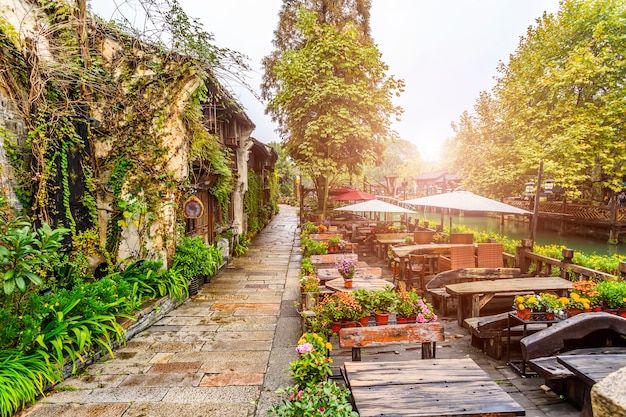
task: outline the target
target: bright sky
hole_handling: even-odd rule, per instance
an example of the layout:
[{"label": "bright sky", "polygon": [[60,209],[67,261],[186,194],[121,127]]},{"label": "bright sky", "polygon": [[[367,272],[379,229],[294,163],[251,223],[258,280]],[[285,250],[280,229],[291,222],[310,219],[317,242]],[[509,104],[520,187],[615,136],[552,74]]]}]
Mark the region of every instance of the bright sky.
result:
[{"label": "bright sky", "polygon": [[[406,91],[394,102],[405,109],[401,122],[394,123],[393,127],[403,139],[414,142],[424,159],[437,159],[443,142],[453,134],[450,124],[457,121],[464,110],[472,111],[480,92],[491,90],[499,61],[507,62],[509,55],[515,52],[520,39],[544,12],[553,13],[558,12],[559,0],[372,0],[371,18],[372,36],[389,68],[388,73],[406,81]],[[255,71],[250,75],[249,84],[258,91],[262,75],[261,60],[273,50],[273,32],[276,28],[282,0],[244,0],[210,1],[178,0],[188,16],[200,19],[206,31],[214,34],[216,45],[238,51],[248,56]],[[230,85],[236,97],[256,126],[253,136],[264,143],[280,141],[270,117],[264,114],[265,105],[238,85]],[[105,19],[110,18],[112,7],[101,0],[88,0],[91,7]],[[119,5],[124,0],[115,0]]]}]

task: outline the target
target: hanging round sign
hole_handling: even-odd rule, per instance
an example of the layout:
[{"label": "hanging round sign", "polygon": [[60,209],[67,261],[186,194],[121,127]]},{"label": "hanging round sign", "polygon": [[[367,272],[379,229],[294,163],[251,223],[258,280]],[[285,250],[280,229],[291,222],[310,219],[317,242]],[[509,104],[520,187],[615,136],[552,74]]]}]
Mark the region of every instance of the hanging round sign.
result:
[{"label": "hanging round sign", "polygon": [[200,217],[203,213],[204,208],[202,203],[196,196],[190,196],[185,202],[183,206],[184,214],[186,218],[196,218]]}]

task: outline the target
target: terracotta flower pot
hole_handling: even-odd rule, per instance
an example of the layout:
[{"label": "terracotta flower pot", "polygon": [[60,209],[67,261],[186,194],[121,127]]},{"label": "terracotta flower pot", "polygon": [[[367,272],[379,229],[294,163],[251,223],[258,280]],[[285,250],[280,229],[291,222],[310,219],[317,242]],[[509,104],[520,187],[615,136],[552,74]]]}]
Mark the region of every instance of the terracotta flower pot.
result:
[{"label": "terracotta flower pot", "polygon": [[331,326],[331,330],[335,333],[338,333],[342,326],[341,322],[332,322],[330,326]]},{"label": "terracotta flower pot", "polygon": [[363,327],[367,327],[369,322],[369,317],[364,317],[360,319],[359,320],[359,324]]},{"label": "terracotta flower pot", "polygon": [[396,318],[396,323],[399,324],[407,324],[408,322],[408,317],[398,316]]},{"label": "terracotta flower pot", "polygon": [[519,319],[524,320],[530,320],[532,311],[529,309],[527,308],[522,310],[518,309],[517,308],[516,313]]},{"label": "terracotta flower pot", "polygon": [[345,279],[344,281],[344,285],[346,289],[349,289],[353,288],[353,280],[351,279]]},{"label": "terracotta flower pot", "polygon": [[377,326],[383,325],[387,325],[388,324],[389,314],[387,313],[375,313],[375,321]]},{"label": "terracotta flower pot", "polygon": [[568,309],[567,308],[566,313],[567,317],[572,317],[582,313],[582,309],[572,308]]}]

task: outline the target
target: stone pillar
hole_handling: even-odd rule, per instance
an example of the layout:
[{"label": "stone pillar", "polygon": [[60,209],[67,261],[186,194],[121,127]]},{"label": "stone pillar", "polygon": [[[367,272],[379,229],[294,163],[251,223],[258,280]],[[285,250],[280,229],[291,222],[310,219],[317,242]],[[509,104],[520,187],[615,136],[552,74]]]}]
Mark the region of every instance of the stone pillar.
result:
[{"label": "stone pillar", "polygon": [[626,367],[619,370],[608,375],[601,381],[595,384],[591,390],[591,399],[593,415],[597,416],[626,417]]}]

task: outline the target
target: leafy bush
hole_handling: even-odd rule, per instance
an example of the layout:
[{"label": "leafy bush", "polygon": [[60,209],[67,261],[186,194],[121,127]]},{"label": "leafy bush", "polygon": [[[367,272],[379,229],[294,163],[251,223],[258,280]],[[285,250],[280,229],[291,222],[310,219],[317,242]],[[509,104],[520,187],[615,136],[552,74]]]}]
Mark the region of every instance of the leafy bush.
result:
[{"label": "leafy bush", "polygon": [[55,382],[58,377],[57,373],[58,369],[47,361],[47,355],[37,352],[26,354],[18,350],[0,350],[0,385],[2,388],[0,391],[0,416],[10,416],[27,404],[34,401],[38,395],[42,394],[46,384]]},{"label": "leafy bush", "polygon": [[326,380],[315,385],[301,389],[297,386],[277,390],[277,393],[288,397],[282,400],[281,404],[274,406],[267,413],[283,417],[325,417],[329,416],[338,417],[358,417],[358,413],[353,410],[350,401],[351,394],[349,390],[339,387],[333,380]]},{"label": "leafy bush", "polygon": [[186,279],[191,280],[197,277],[214,275],[223,261],[220,248],[214,246],[210,247],[206,245],[201,237],[184,237],[176,248],[176,252],[172,260],[172,267],[176,269]]}]

